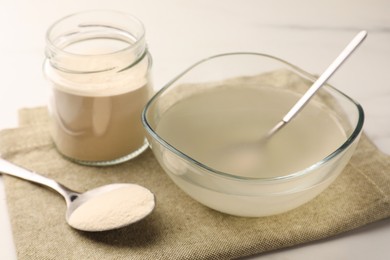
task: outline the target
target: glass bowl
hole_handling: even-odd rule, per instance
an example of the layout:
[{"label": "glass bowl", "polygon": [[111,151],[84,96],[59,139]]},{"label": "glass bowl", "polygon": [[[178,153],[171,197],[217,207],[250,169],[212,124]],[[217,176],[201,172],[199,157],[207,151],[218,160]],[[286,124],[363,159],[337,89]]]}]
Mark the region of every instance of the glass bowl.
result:
[{"label": "glass bowl", "polygon": [[[236,216],[253,217],[265,216],[282,213],[293,209],[313,199],[330,185],[346,166],[356,147],[361,134],[364,120],[364,113],[362,107],[352,99],[330,85],[324,85],[297,117],[268,141],[256,156],[259,167],[249,167],[249,163],[244,160],[221,156],[234,143],[254,141],[279,121],[288,110],[311,85],[316,77],[281,59],[269,55],[257,53],[225,53],[204,59],[196,63],[172,80],[154,95],[143,110],[142,119],[149,144],[160,165],[176,185],[195,200],[215,210]],[[252,168],[247,173],[246,168]]]}]

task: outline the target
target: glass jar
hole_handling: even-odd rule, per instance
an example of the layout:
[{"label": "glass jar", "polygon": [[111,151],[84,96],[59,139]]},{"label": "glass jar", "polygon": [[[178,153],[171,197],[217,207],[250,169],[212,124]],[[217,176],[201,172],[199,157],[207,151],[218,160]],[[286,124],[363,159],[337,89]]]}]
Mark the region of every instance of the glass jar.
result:
[{"label": "glass jar", "polygon": [[46,57],[43,68],[44,74],[50,83],[51,87],[51,96],[49,104],[49,110],[51,118],[51,131],[52,137],[58,151],[67,158],[82,164],[93,165],[110,165],[120,163],[135,157],[148,147],[141,122],[141,111],[152,93],[152,86],[150,82],[151,58],[146,46],[144,25],[136,18],[124,13],[112,11],[88,11],[66,16],[55,23],[48,29],[47,36]]}]

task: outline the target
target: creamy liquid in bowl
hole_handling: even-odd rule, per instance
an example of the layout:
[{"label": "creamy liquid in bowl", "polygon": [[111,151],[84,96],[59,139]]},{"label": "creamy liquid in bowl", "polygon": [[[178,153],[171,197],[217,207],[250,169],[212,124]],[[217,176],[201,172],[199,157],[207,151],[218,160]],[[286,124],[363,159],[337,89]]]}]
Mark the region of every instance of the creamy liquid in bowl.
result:
[{"label": "creamy liquid in bowl", "polygon": [[328,156],[346,141],[346,134],[336,117],[322,105],[312,99],[300,114],[282,130],[270,139],[265,146],[253,155],[259,157],[258,164],[247,169],[244,165],[232,165],[235,161],[229,157],[226,147],[239,143],[244,143],[258,140],[271,128],[276,124],[299,98],[298,94],[288,90],[268,87],[242,87],[222,86],[198,93],[180,100],[163,114],[156,128],[156,132],[165,140],[174,147],[195,160],[216,170],[240,176],[265,178],[281,176],[305,169]]}]

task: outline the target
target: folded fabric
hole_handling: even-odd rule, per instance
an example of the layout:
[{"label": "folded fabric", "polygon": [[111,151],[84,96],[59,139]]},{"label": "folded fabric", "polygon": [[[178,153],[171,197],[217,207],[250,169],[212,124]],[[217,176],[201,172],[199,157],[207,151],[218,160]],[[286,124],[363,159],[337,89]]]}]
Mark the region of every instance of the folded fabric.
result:
[{"label": "folded fabric", "polygon": [[50,138],[47,112],[45,108],[36,108],[20,110],[20,127],[16,129],[7,129],[0,132],[0,150],[1,156],[17,164],[54,179],[75,190],[82,192],[105,184],[123,182],[137,183],[150,189],[156,194],[157,204],[155,211],[144,220],[128,227],[108,232],[87,233],[74,230],[65,223],[65,203],[61,196],[52,191],[34,184],[8,176],[4,176],[7,200],[18,259],[189,259],[228,259],[251,255],[304,243],[332,236],[354,229],[390,216],[390,172],[390,157],[383,154],[363,135],[356,151],[350,162],[343,172],[330,187],[312,201],[292,211],[275,216],[256,218],[244,218],[231,216],[214,211],[193,200],[175,186],[158,164],[150,150],[130,161],[120,165],[100,168],[83,166],[70,162],[59,155]]}]

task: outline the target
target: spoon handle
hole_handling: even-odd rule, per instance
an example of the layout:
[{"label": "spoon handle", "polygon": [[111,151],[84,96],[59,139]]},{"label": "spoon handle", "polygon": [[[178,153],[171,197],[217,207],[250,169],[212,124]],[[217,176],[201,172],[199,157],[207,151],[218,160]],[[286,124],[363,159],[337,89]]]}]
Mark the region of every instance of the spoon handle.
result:
[{"label": "spoon handle", "polygon": [[286,123],[290,121],[307,103],[322,85],[326,83],[326,82],[343,63],[353,52],[361,43],[367,36],[367,31],[360,31],[352,40],[339,55],[329,66],[313,84],[309,89],[298,101],[283,118],[283,121]]},{"label": "spoon handle", "polygon": [[43,176],[36,173],[14,164],[1,158],[0,159],[0,171],[1,173],[9,175],[35,183],[43,185],[52,189],[56,191],[62,195],[66,199],[66,203],[70,203],[69,199],[72,195],[76,195],[77,193],[73,191],[59,183],[49,178]]}]

